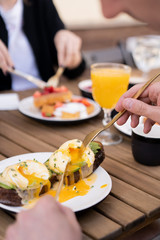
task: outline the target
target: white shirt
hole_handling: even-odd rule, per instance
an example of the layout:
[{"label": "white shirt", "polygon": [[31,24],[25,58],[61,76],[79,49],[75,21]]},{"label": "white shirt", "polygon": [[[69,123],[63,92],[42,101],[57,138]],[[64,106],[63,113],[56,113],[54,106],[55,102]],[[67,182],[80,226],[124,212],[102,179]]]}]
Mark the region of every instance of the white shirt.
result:
[{"label": "white shirt", "polygon": [[[25,73],[31,74],[33,76],[40,78],[40,76],[32,49],[28,40],[22,30],[23,16],[23,0],[17,0],[17,1],[13,8],[11,9],[6,11],[0,7],[0,12],[5,23],[8,31],[8,47],[9,53],[16,69],[21,71]],[[23,78],[12,75],[12,89],[16,91],[19,91],[36,87],[35,85],[24,79]]]}]

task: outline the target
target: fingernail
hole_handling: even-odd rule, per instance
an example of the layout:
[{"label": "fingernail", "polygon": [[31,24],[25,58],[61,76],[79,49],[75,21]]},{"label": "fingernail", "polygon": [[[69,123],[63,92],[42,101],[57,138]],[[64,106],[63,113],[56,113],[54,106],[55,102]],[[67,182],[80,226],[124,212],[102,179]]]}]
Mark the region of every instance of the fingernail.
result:
[{"label": "fingernail", "polygon": [[124,109],[125,107],[128,111],[129,110],[132,108],[133,104],[133,100],[131,99],[125,99],[123,102]]}]

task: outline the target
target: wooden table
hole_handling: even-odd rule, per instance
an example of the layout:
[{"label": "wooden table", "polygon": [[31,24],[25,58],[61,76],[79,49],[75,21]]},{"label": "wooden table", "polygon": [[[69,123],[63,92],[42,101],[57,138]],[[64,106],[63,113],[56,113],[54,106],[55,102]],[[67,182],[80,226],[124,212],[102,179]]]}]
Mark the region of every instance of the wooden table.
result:
[{"label": "wooden table", "polygon": [[[84,233],[83,237],[85,240],[96,239],[122,239],[147,225],[160,217],[160,167],[149,167],[138,164],[133,158],[131,150],[131,138],[123,135],[123,141],[120,145],[105,147],[105,151],[106,157],[102,165],[110,175],[112,179],[113,185],[110,195],[100,203],[93,207],[77,214],[77,217]],[[100,126],[101,126],[102,114],[93,119],[76,124],[65,125],[67,124],[59,125],[54,124],[48,125],[37,121],[27,117],[16,111],[0,111],[0,160],[17,155],[32,152],[41,152],[55,151],[61,144],[70,139],[76,138],[83,139],[86,133]],[[8,212],[0,210],[0,240],[2,240],[6,229],[10,223],[14,222],[14,217]],[[69,87],[75,94],[80,94],[77,85],[78,81],[89,77],[89,73],[87,70],[82,77],[74,81],[68,81],[63,78],[63,83]],[[33,91],[31,90],[19,93],[20,99],[32,95]],[[116,131],[113,126],[111,131]]]}]

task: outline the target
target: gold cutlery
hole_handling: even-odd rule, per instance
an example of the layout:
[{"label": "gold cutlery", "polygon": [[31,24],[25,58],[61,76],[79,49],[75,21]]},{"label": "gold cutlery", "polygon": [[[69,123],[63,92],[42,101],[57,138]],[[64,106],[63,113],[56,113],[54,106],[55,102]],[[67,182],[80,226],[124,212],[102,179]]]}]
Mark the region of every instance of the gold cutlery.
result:
[{"label": "gold cutlery", "polygon": [[[82,154],[84,150],[87,145],[92,141],[103,131],[107,129],[117,121],[126,111],[125,108],[124,110],[118,113],[105,127],[97,128],[99,129],[94,130],[87,135],[86,136],[83,141],[82,144],[81,148],[81,152]],[[137,92],[132,98],[137,99],[150,84],[154,82],[156,78],[160,75],[160,73],[159,73],[145,83]]]},{"label": "gold cutlery", "polygon": [[58,185],[58,187],[56,191],[56,193],[55,200],[58,201],[59,200],[59,196],[63,185],[65,173],[67,168],[68,162],[67,163],[65,169],[61,177],[61,179]]},{"label": "gold cutlery", "polygon": [[47,82],[42,81],[42,80],[25,73],[22,72],[18,70],[12,68],[8,68],[8,72],[23,78],[31,82],[37,86],[42,89],[44,89],[44,87],[50,86],[57,87],[57,86],[59,83],[59,79],[60,77],[63,73],[64,72],[64,68],[63,67],[59,67],[55,75],[50,78],[49,78]]},{"label": "gold cutlery", "polygon": [[60,78],[64,71],[64,67],[59,67],[55,75],[54,75],[48,79],[47,84],[49,86],[57,87],[59,84],[59,82]]},{"label": "gold cutlery", "polygon": [[39,79],[28,74],[22,72],[18,70],[12,68],[8,68],[8,72],[20,77],[21,77],[31,82],[37,86],[42,89],[45,87],[46,87],[46,83],[43,81]]}]

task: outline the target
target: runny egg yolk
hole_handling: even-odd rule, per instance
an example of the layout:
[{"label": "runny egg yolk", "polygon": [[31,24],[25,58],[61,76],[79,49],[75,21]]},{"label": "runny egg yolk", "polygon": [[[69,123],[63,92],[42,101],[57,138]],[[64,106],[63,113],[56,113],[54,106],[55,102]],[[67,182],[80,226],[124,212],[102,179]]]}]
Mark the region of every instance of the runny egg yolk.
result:
[{"label": "runny egg yolk", "polygon": [[[65,168],[67,173],[72,173],[76,171],[80,168],[86,164],[87,164],[89,168],[92,164],[93,165],[95,158],[95,156],[92,150],[88,147],[85,148],[84,152],[81,152],[81,149],[82,141],[81,141],[77,139],[73,139],[64,143],[58,150],[53,153],[48,162],[48,167],[54,172],[60,174],[64,172],[65,170]],[[67,169],[66,169],[66,165],[67,165]]]},{"label": "runny egg yolk", "polygon": [[41,178],[36,177],[34,173],[30,174],[25,174],[24,170],[23,172],[24,168],[21,166],[20,165],[19,169],[18,169],[22,176],[24,176],[28,181],[28,186],[34,186],[32,185],[37,186],[39,186],[43,184],[43,183],[48,181],[49,180],[45,180]]},{"label": "runny egg yolk", "polygon": [[[73,185],[67,186],[63,186],[63,187],[60,193],[59,198],[59,202],[61,202],[62,203],[71,199],[78,196],[82,196],[86,195],[89,191],[90,190],[90,186],[87,184],[86,183],[84,180],[80,180],[79,182]],[[52,189],[46,194],[52,195],[51,196],[55,197],[56,193],[56,190]]]},{"label": "runny egg yolk", "polygon": [[41,193],[42,187],[43,185],[43,191],[45,192],[49,191],[49,190],[51,186],[51,184],[49,180],[47,179],[46,181],[45,179],[36,177],[34,173],[30,174],[25,174],[24,169],[24,167],[22,166],[20,166],[19,169],[18,169],[22,176],[26,178],[28,181],[28,188],[34,188],[34,190],[33,194],[34,194],[33,198],[35,198],[39,197],[40,192]]},{"label": "runny egg yolk", "polygon": [[[65,185],[63,186],[59,196],[59,202],[63,203],[64,202],[76,197],[80,196],[84,196],[93,188],[93,184],[94,184],[97,178],[97,176],[94,172],[90,177],[83,180],[81,180],[74,184],[69,186]],[[58,186],[58,181],[54,186],[54,188],[49,190],[49,191],[44,194],[43,195],[48,195],[48,194],[54,197],[55,197],[57,188]],[[30,201],[29,200],[29,204],[24,207],[26,208],[31,208],[35,205],[39,198],[38,196],[37,198]],[[42,195],[41,196],[39,197],[42,197]]]}]

